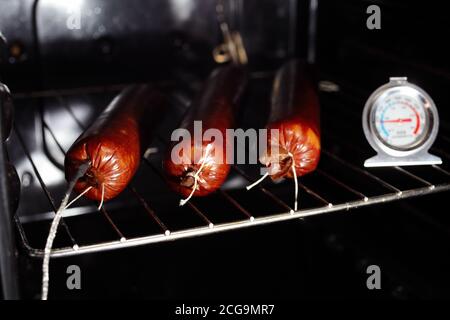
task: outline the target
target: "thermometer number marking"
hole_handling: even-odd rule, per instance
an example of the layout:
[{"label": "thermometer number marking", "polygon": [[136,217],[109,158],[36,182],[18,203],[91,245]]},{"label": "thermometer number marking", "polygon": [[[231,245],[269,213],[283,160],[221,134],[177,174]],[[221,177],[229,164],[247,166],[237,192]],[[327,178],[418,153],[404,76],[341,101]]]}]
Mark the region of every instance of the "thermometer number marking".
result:
[{"label": "thermometer number marking", "polygon": [[419,136],[423,133],[421,129],[423,124],[425,126],[425,116],[423,110],[423,106],[410,98],[396,95],[380,102],[375,114],[376,126],[383,137],[381,138],[388,144],[397,147],[407,147],[416,143]]}]

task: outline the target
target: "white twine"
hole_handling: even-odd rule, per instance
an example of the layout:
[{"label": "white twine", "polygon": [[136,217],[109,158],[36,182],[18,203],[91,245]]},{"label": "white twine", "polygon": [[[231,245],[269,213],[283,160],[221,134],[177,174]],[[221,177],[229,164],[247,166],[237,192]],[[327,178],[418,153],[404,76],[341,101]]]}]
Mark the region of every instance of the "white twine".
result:
[{"label": "white twine", "polygon": [[68,204],[66,206],[64,209],[64,210],[71,206],[71,205],[84,195],[90,190],[94,187],[91,186],[87,188],[84,191],[76,197]]},{"label": "white twine", "polygon": [[98,207],[98,210],[101,210],[102,207],[104,202],[104,196],[105,190],[104,183],[102,183],[102,192],[101,201]]},{"label": "white twine", "polygon": [[251,189],[260,183],[267,177],[269,176],[269,172],[266,172],[262,177],[252,184],[246,187],[247,190],[250,190]]},{"label": "white twine", "polygon": [[198,184],[199,175],[203,169],[206,162],[206,157],[208,156],[209,152],[209,151],[212,146],[211,144],[208,144],[206,148],[202,163],[200,167],[193,176],[194,180],[194,184],[191,192],[187,198],[185,199],[181,199],[179,205],[182,206],[183,206],[191,199],[195,192],[197,188]]},{"label": "white twine", "polygon": [[297,176],[295,168],[295,162],[293,154],[289,152],[288,155],[291,157],[292,161],[292,165],[291,167],[293,172],[294,178],[295,192],[294,207],[294,211],[297,211],[298,207],[298,185]]},{"label": "white twine", "polygon": [[55,236],[56,238],[57,229],[63,213],[66,209],[90,190],[93,186],[90,186],[68,204],[67,204],[72,188],[69,188],[70,192],[67,193],[62,202],[53,219],[47,239],[44,251],[44,256],[42,270],[43,274],[42,279],[42,289],[41,300],[48,300],[49,278],[49,266],[51,250]]},{"label": "white twine", "polygon": [[[293,154],[289,152],[288,155],[292,159],[292,163],[291,168],[293,172],[294,180],[295,191],[294,208],[294,212],[297,211],[298,207],[298,185],[297,176],[295,168],[295,162]],[[246,187],[247,191],[251,189],[262,182],[263,180],[269,176],[269,172],[266,172],[262,177],[250,185]]]},{"label": "white twine", "polygon": [[[88,161],[79,166],[78,170],[75,175],[70,182],[65,195],[53,219],[46,242],[46,245],[44,251],[44,256],[42,269],[43,273],[42,280],[42,289],[41,300],[47,300],[48,296],[49,284],[49,268],[50,256],[51,250],[55,236],[56,236],[57,228],[63,212],[68,206],[67,204],[69,200],[70,195],[78,179],[84,175],[87,171],[90,165]],[[90,190],[89,188],[82,193],[84,194]],[[78,200],[81,196],[77,197]],[[74,202],[73,200],[71,204]]]}]

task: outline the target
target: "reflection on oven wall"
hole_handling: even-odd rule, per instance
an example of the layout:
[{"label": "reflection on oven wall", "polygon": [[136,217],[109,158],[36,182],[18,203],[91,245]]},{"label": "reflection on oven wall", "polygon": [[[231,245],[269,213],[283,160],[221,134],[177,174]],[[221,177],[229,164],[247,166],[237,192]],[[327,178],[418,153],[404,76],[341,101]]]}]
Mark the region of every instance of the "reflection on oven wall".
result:
[{"label": "reflection on oven wall", "polygon": [[[186,65],[205,71],[213,65],[211,50],[222,42],[216,14],[216,2],[207,0],[130,0],[125,7],[122,0],[83,0],[67,1],[47,0],[29,1],[4,0],[0,12],[0,28],[9,42],[9,55],[0,65],[12,88],[16,86],[24,87],[28,83],[39,84],[48,87],[93,83],[120,83],[142,79],[164,79],[168,77],[168,70],[175,66]],[[246,0],[225,1],[225,14],[231,27],[241,32],[251,61],[262,67],[293,55],[295,48],[296,0],[272,0],[268,1]],[[24,76],[14,80],[19,69]]]}]

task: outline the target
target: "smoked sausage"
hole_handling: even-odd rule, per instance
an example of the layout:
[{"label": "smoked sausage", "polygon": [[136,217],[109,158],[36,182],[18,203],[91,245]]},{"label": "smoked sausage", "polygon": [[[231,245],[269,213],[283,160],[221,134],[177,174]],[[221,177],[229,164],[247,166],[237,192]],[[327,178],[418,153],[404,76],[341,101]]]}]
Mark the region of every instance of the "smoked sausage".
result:
[{"label": "smoked sausage", "polygon": [[122,91],[99,116],[94,122],[75,142],[68,151],[65,160],[65,171],[68,182],[75,175],[81,163],[89,162],[89,168],[84,176],[78,180],[75,186],[75,191],[81,193],[91,187],[85,195],[89,198],[98,201],[102,200],[106,201],[115,197],[124,190],[134,175],[138,168],[142,154],[150,141],[151,133],[164,110],[165,100],[162,94],[151,85],[141,84],[129,86]]},{"label": "smoked sausage", "polygon": [[[292,60],[282,66],[278,72],[274,81],[272,94],[271,109],[267,127],[268,131],[267,151],[260,157],[260,162],[267,167],[269,176],[274,180],[284,177],[293,178],[294,174],[292,167],[294,162],[296,176],[302,176],[313,171],[317,167],[320,156],[320,116],[319,101],[315,86],[311,79],[312,70],[310,66],[300,61]],[[278,129],[278,136],[272,133],[271,129]]]},{"label": "smoked sausage", "polygon": [[208,78],[202,92],[196,98],[182,121],[180,128],[189,132],[189,137],[194,137],[194,121],[200,121],[202,127],[201,136],[210,129],[216,129],[224,139],[218,148],[219,143],[206,139],[202,139],[196,143],[195,139],[188,139],[172,145],[167,154],[164,161],[164,169],[169,186],[184,197],[197,196],[205,196],[218,189],[224,182],[230,170],[230,166],[227,162],[227,149],[231,144],[226,138],[226,129],[232,129],[235,125],[235,114],[237,105],[247,81],[246,67],[239,65],[232,64],[215,69]]}]

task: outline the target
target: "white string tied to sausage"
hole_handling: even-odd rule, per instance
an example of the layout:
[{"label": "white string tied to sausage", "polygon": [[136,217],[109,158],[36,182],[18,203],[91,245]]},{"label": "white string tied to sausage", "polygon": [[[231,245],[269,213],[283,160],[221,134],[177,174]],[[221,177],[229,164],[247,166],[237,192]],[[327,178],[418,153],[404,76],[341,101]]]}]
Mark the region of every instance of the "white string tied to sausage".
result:
[{"label": "white string tied to sausage", "polygon": [[102,185],[102,190],[101,201],[98,207],[99,212],[100,211],[103,205],[104,201],[105,190],[105,186],[103,182]]},{"label": "white string tied to sausage", "polygon": [[64,209],[65,211],[68,208],[80,198],[83,196],[93,188],[93,186],[90,186],[87,188],[81,193],[70,202],[68,203]]},{"label": "white string tied to sausage", "polygon": [[250,190],[251,189],[262,182],[263,180],[269,176],[269,172],[267,171],[262,177],[250,185],[245,188],[248,190]]},{"label": "white string tied to sausage", "polygon": [[[291,158],[292,162],[291,167],[293,174],[294,178],[295,194],[294,204],[294,208],[293,212],[291,209],[291,213],[294,213],[298,208],[298,187],[297,174],[295,168],[295,162],[294,155],[290,152],[288,152],[288,156]],[[246,187],[247,191],[251,189],[262,182],[263,180],[269,176],[269,172],[266,172],[262,177],[250,185]]]},{"label": "white string tied to sausage", "polygon": [[57,228],[62,217],[62,212],[67,209],[90,190],[94,187],[91,186],[87,188],[80,194],[75,198],[68,204],[63,207],[63,205],[68,200],[64,199],[60,207],[57,211],[51,225],[48,237],[47,236],[46,244],[44,252],[44,257],[42,271],[43,269],[42,288],[42,292],[41,299],[46,301],[48,297],[49,279],[49,267],[50,255],[53,242],[57,232]]},{"label": "white string tied to sausage", "polygon": [[211,144],[208,144],[206,148],[204,157],[200,167],[195,173],[192,177],[194,178],[194,184],[190,194],[189,195],[186,199],[181,199],[179,205],[182,206],[183,206],[191,199],[195,192],[197,188],[198,184],[199,175],[203,169],[205,164],[206,164],[206,159],[212,146]]},{"label": "white string tied to sausage", "polygon": [[[292,159],[292,163],[291,167],[293,172],[295,189],[294,209],[294,212],[296,212],[298,208],[298,186],[297,175],[295,167],[295,161],[294,156],[293,154],[289,152],[288,154],[291,158]],[[292,211],[291,213],[293,213]]]},{"label": "white string tied to sausage", "polygon": [[66,209],[83,195],[87,193],[92,187],[89,187],[79,196],[68,205],[68,200],[77,180],[84,175],[88,168],[89,164],[87,163],[80,166],[77,173],[73,178],[70,183],[66,193],[60,205],[60,206],[56,212],[52,222],[46,242],[44,252],[44,256],[42,270],[43,274],[42,279],[42,285],[41,300],[48,300],[49,280],[49,267],[51,250],[55,236],[56,238],[57,229],[63,213]]},{"label": "white string tied to sausage", "polygon": [[[93,188],[93,186],[90,186],[87,188],[70,202],[68,203],[64,209],[64,210],[68,208],[80,198],[83,196]],[[98,207],[96,208],[100,211],[102,207],[104,202],[104,198],[105,190],[104,183],[102,183],[102,192],[101,201]]]}]

